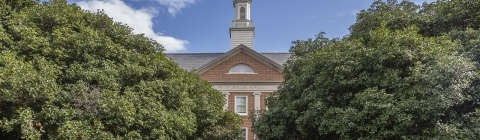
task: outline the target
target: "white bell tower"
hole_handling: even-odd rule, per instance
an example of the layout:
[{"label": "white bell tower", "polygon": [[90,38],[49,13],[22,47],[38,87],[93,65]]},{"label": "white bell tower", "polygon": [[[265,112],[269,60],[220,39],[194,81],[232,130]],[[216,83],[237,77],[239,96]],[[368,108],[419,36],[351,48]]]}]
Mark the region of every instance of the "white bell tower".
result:
[{"label": "white bell tower", "polygon": [[242,44],[252,49],[253,49],[254,29],[255,29],[253,25],[253,20],[250,20],[250,12],[252,0],[233,0],[233,4],[235,11],[235,18],[232,22],[230,28],[231,47],[232,49]]}]

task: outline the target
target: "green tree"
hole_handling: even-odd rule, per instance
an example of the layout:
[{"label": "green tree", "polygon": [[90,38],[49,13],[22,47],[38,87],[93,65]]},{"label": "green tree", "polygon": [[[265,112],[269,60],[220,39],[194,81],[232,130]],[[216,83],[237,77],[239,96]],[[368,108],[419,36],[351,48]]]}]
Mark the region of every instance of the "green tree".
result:
[{"label": "green tree", "polygon": [[423,11],[419,11],[423,14],[428,15],[432,17],[430,22],[424,27],[425,33],[427,35],[441,35],[449,32],[453,30],[466,30],[467,28],[471,28],[477,31],[480,27],[480,1],[476,0],[439,0],[435,3],[433,3],[424,5]]},{"label": "green tree", "polygon": [[[446,36],[434,37],[422,37],[418,28],[412,26],[396,31],[389,30],[387,23],[382,23],[377,29],[370,31],[367,35],[369,42],[359,39],[344,39],[330,42],[316,51],[301,59],[294,55],[287,63],[284,70],[285,80],[273,97],[268,100],[269,110],[261,113],[254,120],[254,131],[260,139],[473,139],[479,137],[479,107],[472,107],[465,109],[457,108],[468,103],[475,102],[478,91],[474,89],[474,85],[478,83],[475,64],[467,58],[461,56],[456,50],[460,45]],[[296,43],[292,49],[293,53],[297,47],[301,48],[306,44]]]},{"label": "green tree", "polygon": [[290,51],[292,55],[284,69],[285,80],[273,97],[268,100],[269,110],[260,112],[252,118],[254,125],[253,131],[262,139],[475,139],[480,137],[480,80],[478,74],[480,65],[480,17],[480,0],[439,0],[435,2],[418,5],[408,1],[376,0],[369,9],[361,11],[357,16],[357,22],[350,27],[350,34],[341,40],[335,39],[329,41],[322,36],[322,41],[295,41]]},{"label": "green tree", "polygon": [[83,10],[75,4],[69,4],[64,0],[56,0],[40,3],[35,0],[0,0],[1,21],[0,32],[0,137],[7,139],[166,139],[232,139],[238,135],[241,120],[232,111],[223,111],[224,97],[207,82],[200,79],[196,74],[187,72],[179,67],[163,53],[163,46],[141,34],[133,34],[131,28],[121,23],[113,22],[107,15],[100,11],[94,13]]},{"label": "green tree", "polygon": [[350,27],[351,34],[348,36],[351,38],[363,38],[368,42],[369,32],[374,30],[380,27],[383,22],[388,29],[394,30],[398,29],[402,29],[410,26],[415,25],[419,27],[430,21],[431,17],[425,14],[421,14],[417,11],[424,9],[412,2],[407,1],[403,1],[399,2],[396,0],[385,0],[387,1],[379,0],[375,0],[369,9],[359,11],[357,18],[357,22]]},{"label": "green tree", "polygon": [[396,0],[375,0],[371,7],[360,12],[357,17],[357,22],[350,27],[351,35],[349,35],[353,38],[367,37],[369,32],[380,26],[381,22],[385,22],[387,28],[392,30],[401,29],[414,25],[420,28],[419,33],[425,36],[440,36],[448,33],[453,30],[463,30],[470,28],[477,30],[480,28],[480,2],[476,0],[438,0],[432,3],[425,3],[421,5],[417,5],[412,2],[404,0],[399,2]]},{"label": "green tree", "polygon": [[[405,1],[388,0],[384,1],[380,0],[376,0],[368,10],[362,10],[357,18],[357,22],[350,28],[351,32],[350,39],[362,39],[366,43],[371,40],[367,34],[376,28],[381,24],[384,23],[389,30],[400,30],[410,26],[415,26],[419,28],[418,33],[425,37],[439,37],[445,35],[449,36],[454,42],[459,42],[461,45],[456,46],[456,51],[463,56],[476,62],[478,67],[480,67],[480,1],[476,0],[438,0],[432,3],[424,3],[421,5],[415,5],[411,2]],[[479,107],[480,98],[474,93],[474,101],[466,103],[457,107],[469,110]],[[470,87],[474,89],[478,87]]]}]

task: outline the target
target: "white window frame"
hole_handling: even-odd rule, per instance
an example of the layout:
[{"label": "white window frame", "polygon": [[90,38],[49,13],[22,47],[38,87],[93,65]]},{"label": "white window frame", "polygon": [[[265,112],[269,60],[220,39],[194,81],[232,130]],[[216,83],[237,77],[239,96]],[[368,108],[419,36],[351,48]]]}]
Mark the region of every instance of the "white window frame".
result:
[{"label": "white window frame", "polygon": [[[251,66],[244,63],[240,63],[235,65],[229,69],[228,73],[225,74],[259,74],[254,72],[256,71]],[[233,70],[238,67],[244,67],[252,70],[250,71],[252,72],[238,72]]]},{"label": "white window frame", "polygon": [[[242,130],[245,130],[245,139],[243,139],[244,140],[248,140],[248,128],[246,127],[241,127],[241,134],[239,135],[242,135]],[[238,140],[242,140],[242,139],[236,139]]]},{"label": "white window frame", "polygon": [[[239,10],[240,16],[239,20],[240,19],[246,19],[246,9],[242,4],[242,7],[241,6]],[[243,8],[243,18],[242,15],[242,10]]]},{"label": "white window frame", "polygon": [[[248,96],[235,96],[235,100],[234,102],[235,104],[234,109],[235,113],[239,114],[241,116],[248,116]],[[244,97],[245,99],[245,113],[238,113],[237,110],[237,98],[238,98],[240,97]]]}]

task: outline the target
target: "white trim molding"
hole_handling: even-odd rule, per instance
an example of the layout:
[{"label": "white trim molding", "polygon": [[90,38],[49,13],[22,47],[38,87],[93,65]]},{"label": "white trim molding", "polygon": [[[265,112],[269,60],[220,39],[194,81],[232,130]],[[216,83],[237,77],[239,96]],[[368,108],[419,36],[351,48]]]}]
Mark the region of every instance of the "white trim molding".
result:
[{"label": "white trim molding", "polygon": [[[234,112],[238,114],[240,116],[248,116],[248,96],[235,96],[234,107]],[[241,98],[244,97],[245,99],[245,113],[241,113],[237,112],[237,105],[238,107],[237,102],[237,98]]]},{"label": "white trim molding", "polygon": [[262,93],[260,92],[255,92],[253,93],[254,97],[254,109],[256,110],[260,110],[261,106],[260,104],[261,100],[260,101]]},{"label": "white trim molding", "polygon": [[240,91],[244,92],[245,91],[257,91],[270,92],[275,91],[277,90],[279,85],[262,85],[244,84],[240,84],[236,85],[213,85],[213,88],[220,91]]},{"label": "white trim molding", "polygon": [[224,96],[225,100],[225,103],[223,108],[225,109],[223,110],[227,110],[228,109],[229,97],[230,93],[228,92],[222,92],[222,93],[225,97]]},{"label": "white trim molding", "polygon": [[240,64],[237,64],[231,67],[228,73],[229,74],[256,74],[253,68],[247,64],[243,63],[238,63]]},{"label": "white trim molding", "polygon": [[241,127],[241,132],[240,135],[243,135],[243,132],[242,131],[245,130],[245,139],[243,140],[248,140],[248,134],[249,130],[248,132],[248,127]]}]

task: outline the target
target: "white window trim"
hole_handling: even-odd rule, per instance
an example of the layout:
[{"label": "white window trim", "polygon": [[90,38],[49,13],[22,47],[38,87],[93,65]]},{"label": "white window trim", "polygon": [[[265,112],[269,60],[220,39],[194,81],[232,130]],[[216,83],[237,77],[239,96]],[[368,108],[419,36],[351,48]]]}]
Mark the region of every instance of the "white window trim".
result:
[{"label": "white window trim", "polygon": [[243,129],[245,129],[245,140],[248,140],[248,128],[246,127],[241,127],[241,131]]},{"label": "white window trim", "polygon": [[[241,8],[240,6],[239,12],[240,14],[240,18],[238,19],[242,19],[246,19],[246,9],[244,5],[243,4]],[[243,18],[242,17],[242,7],[243,9]]]},{"label": "white window trim", "polygon": [[[225,74],[259,74],[254,72],[256,71],[249,65],[244,63],[240,63],[238,64],[237,64],[230,68],[228,72]],[[242,66],[242,65],[251,69],[253,71],[251,72],[231,72],[233,68],[237,67],[238,66]]]},{"label": "white window trim", "polygon": [[248,75],[253,74],[259,74],[257,73],[225,73],[228,74],[244,74]]},{"label": "white window trim", "polygon": [[[248,116],[248,96],[235,96],[234,101],[234,109],[235,113],[236,113],[241,116]],[[245,97],[245,113],[237,113],[237,97]]]}]

